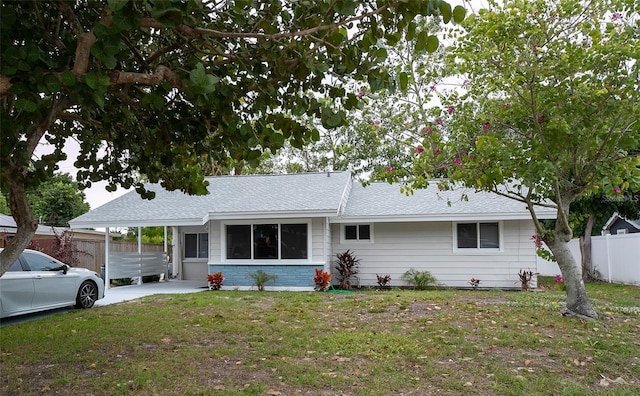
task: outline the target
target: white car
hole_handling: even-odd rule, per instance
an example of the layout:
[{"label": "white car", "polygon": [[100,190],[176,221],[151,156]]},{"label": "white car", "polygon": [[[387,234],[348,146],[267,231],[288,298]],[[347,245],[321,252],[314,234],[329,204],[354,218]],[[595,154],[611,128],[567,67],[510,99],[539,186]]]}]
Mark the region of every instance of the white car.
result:
[{"label": "white car", "polygon": [[0,279],[0,318],[71,306],[73,305],[78,308],[91,308],[97,300],[104,297],[104,281],[98,274],[88,269],[72,267],[38,251],[25,249],[18,259]]}]

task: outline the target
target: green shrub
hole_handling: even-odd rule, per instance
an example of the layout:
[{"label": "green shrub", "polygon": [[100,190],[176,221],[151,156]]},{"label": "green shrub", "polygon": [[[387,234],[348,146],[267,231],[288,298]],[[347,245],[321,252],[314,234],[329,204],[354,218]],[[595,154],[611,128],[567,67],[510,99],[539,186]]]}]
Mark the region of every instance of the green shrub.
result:
[{"label": "green shrub", "polygon": [[424,290],[429,286],[437,284],[437,279],[428,271],[419,271],[415,269],[410,269],[402,275],[401,279],[410,284],[415,288],[420,290]]},{"label": "green shrub", "polygon": [[264,287],[266,283],[270,281],[274,281],[278,278],[276,275],[268,274],[261,270],[259,270],[254,273],[249,273],[249,276],[254,280],[254,284],[258,287],[258,291],[264,291]]}]

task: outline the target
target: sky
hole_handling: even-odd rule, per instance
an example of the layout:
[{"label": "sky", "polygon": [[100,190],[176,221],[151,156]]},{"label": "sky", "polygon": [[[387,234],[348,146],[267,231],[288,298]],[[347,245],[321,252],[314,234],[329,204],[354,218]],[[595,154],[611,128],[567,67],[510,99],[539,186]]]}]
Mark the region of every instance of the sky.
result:
[{"label": "sky", "polygon": [[[92,210],[112,200],[125,194],[129,191],[120,187],[114,192],[109,192],[105,189],[107,182],[94,182],[91,187],[83,191],[86,196],[86,200],[89,204]],[[64,150],[68,157],[68,159],[58,164],[59,168],[58,172],[63,173],[68,173],[75,177],[77,170],[74,165],[74,163],[79,151],[79,146],[78,142],[72,139],[67,139]],[[452,6],[463,5],[467,10],[467,15],[482,8],[488,8],[488,0],[473,0],[469,1],[459,0],[448,0]],[[45,142],[40,144],[35,154],[37,156],[45,155],[53,151],[53,148]]]}]

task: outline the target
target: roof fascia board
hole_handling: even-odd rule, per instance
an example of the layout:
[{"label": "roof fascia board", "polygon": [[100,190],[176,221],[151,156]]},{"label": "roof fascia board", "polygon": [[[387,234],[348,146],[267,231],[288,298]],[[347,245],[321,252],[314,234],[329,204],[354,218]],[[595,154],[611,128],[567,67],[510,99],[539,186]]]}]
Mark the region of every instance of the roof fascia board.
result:
[{"label": "roof fascia board", "polygon": [[142,227],[165,226],[198,226],[203,225],[202,219],[187,219],[179,220],[174,219],[170,220],[154,220],[134,221],[130,220],[122,221],[91,221],[70,223],[70,229],[88,229],[93,228],[116,227]]},{"label": "roof fascia board", "polygon": [[263,212],[255,213],[257,212],[215,213],[216,212],[210,213],[204,218],[204,222],[215,220],[239,220],[262,219],[285,218],[314,218],[333,217],[337,215],[336,210],[330,210],[328,211],[281,211]]},{"label": "roof fascia board", "polygon": [[[515,220],[531,220],[530,215],[517,213],[512,214],[504,213],[483,214],[472,213],[468,214],[448,214],[426,215],[376,216],[360,216],[334,217],[330,218],[330,223],[348,223],[361,222],[365,223],[388,222],[439,222],[462,221],[492,221]],[[538,214],[538,219],[555,219],[555,214],[544,214]]]}]

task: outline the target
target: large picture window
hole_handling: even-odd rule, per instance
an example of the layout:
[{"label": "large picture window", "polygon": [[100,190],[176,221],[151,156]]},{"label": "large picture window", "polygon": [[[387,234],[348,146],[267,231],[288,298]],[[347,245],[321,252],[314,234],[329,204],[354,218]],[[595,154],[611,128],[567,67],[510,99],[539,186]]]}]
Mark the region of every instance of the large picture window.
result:
[{"label": "large picture window", "polygon": [[308,259],[308,227],[307,223],[277,224],[256,224],[226,225],[226,259],[250,259],[269,260]]},{"label": "large picture window", "polygon": [[500,247],[499,223],[495,222],[489,223],[458,223],[456,226],[457,249],[499,249]]},{"label": "large picture window", "polygon": [[185,236],[184,250],[185,252],[185,258],[208,258],[208,233],[186,233]]}]

